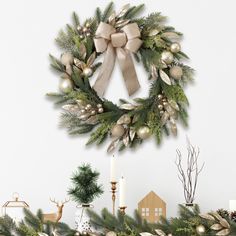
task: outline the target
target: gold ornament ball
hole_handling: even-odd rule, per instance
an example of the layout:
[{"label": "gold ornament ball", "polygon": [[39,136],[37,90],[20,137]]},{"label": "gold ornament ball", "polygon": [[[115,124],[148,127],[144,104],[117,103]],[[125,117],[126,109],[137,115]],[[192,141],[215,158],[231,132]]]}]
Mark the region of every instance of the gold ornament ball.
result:
[{"label": "gold ornament ball", "polygon": [[69,52],[65,52],[67,53],[63,53],[61,56],[61,63],[64,65],[68,65],[69,63],[69,65],[73,64],[74,60],[74,59],[73,55]]},{"label": "gold ornament ball", "polygon": [[161,60],[165,62],[167,64],[171,64],[173,62],[174,58],[173,54],[171,52],[167,51],[163,51],[161,55]]},{"label": "gold ornament ball", "polygon": [[161,94],[160,95],[159,93],[158,98],[160,101],[163,97],[163,95]]},{"label": "gold ornament ball", "polygon": [[163,108],[163,105],[159,104],[161,105],[158,105],[158,109],[161,110],[163,110],[164,106]]},{"label": "gold ornament ball", "polygon": [[117,236],[117,234],[113,231],[109,231],[107,234],[106,232],[106,236]]},{"label": "gold ornament ball", "polygon": [[182,78],[181,77],[183,76],[183,71],[181,67],[179,66],[173,66],[172,68],[171,66],[169,73],[170,71],[170,76],[173,78],[178,80]]},{"label": "gold ornament ball", "polygon": [[114,125],[111,131],[112,136],[117,138],[123,136],[123,135],[125,132],[125,130],[123,126],[118,124],[117,124],[115,125]]},{"label": "gold ornament ball", "polygon": [[205,233],[205,227],[202,225],[200,225],[196,227],[196,230],[199,235],[200,233],[200,235]]},{"label": "gold ornament ball", "polygon": [[171,52],[176,53],[178,53],[181,49],[181,47],[179,43],[174,43],[172,44],[171,44],[170,48]]},{"label": "gold ornament ball", "polygon": [[146,139],[150,137],[151,135],[151,131],[149,127],[145,126],[144,126],[142,127],[141,127],[138,129],[137,134],[139,137],[139,138],[144,139]]},{"label": "gold ornament ball", "polygon": [[97,108],[102,108],[102,104],[97,104]]},{"label": "gold ornament ball", "polygon": [[82,29],[83,28],[79,25],[77,28],[78,31],[81,31]]},{"label": "gold ornament ball", "polygon": [[87,27],[83,27],[83,31],[85,34],[88,30],[88,28]]},{"label": "gold ornament ball", "polygon": [[99,113],[103,113],[104,110],[101,106],[98,110]]},{"label": "gold ornament ball", "polygon": [[92,105],[91,104],[87,104],[85,108],[86,110],[90,110],[92,107]]},{"label": "gold ornament ball", "polygon": [[87,77],[89,77],[93,74],[93,70],[90,68],[88,67],[83,70],[83,74]]},{"label": "gold ornament ball", "polygon": [[87,111],[84,109],[82,109],[81,112],[83,114]]},{"label": "gold ornament ball", "polygon": [[62,79],[60,82],[59,87],[60,91],[66,94],[70,93],[73,89],[73,82],[69,79]]},{"label": "gold ornament ball", "polygon": [[94,110],[92,110],[91,113],[91,115],[96,115],[96,111]]},{"label": "gold ornament ball", "polygon": [[75,234],[75,236],[80,236],[80,233],[77,231]]}]

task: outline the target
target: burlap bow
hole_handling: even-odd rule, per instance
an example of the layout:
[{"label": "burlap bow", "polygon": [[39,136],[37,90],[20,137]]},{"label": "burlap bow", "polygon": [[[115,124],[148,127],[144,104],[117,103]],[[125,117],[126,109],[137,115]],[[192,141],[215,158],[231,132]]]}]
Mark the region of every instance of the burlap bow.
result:
[{"label": "burlap bow", "polygon": [[118,32],[116,30],[112,25],[102,22],[98,26],[96,33],[96,37],[94,39],[95,47],[97,52],[106,52],[106,54],[102,65],[97,79],[93,87],[99,96],[103,96],[108,85],[115,63],[116,55],[118,60],[124,79],[129,95],[131,95],[137,91],[140,87],[131,54],[130,52],[135,53],[141,47],[142,41],[138,38],[141,36],[140,31],[136,23],[132,23],[125,26]]}]

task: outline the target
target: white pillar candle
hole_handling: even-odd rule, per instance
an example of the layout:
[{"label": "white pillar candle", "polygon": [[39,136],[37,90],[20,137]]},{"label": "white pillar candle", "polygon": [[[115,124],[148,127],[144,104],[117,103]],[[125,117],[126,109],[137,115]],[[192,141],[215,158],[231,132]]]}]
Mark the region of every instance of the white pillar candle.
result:
[{"label": "white pillar candle", "polygon": [[236,211],[236,200],[230,200],[229,202],[229,206],[230,212],[232,212]]},{"label": "white pillar candle", "polygon": [[111,157],[110,164],[110,182],[116,182],[116,159],[114,155]]},{"label": "white pillar candle", "polygon": [[125,207],[126,205],[126,182],[124,177],[123,176],[120,178],[119,185],[119,194],[120,192],[119,201],[119,207]]}]

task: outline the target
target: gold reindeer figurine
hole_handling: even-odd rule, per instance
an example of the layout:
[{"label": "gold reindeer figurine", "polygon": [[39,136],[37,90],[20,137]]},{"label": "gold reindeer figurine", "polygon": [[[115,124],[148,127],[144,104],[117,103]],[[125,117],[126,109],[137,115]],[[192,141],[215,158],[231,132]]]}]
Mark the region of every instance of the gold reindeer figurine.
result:
[{"label": "gold reindeer figurine", "polygon": [[43,214],[43,221],[45,222],[49,222],[47,221],[58,223],[62,217],[63,209],[64,205],[68,202],[69,202],[69,199],[61,202],[61,205],[58,201],[52,200],[50,197],[50,201],[56,204],[56,205],[58,209],[59,210],[55,213],[53,213]]}]

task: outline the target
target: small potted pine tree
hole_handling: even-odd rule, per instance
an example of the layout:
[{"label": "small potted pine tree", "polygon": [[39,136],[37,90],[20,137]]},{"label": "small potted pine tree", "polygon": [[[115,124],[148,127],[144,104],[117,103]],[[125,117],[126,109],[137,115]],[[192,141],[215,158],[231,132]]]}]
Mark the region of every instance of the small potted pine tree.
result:
[{"label": "small potted pine tree", "polygon": [[84,164],[80,166],[79,166],[75,172],[73,174],[71,179],[72,183],[72,187],[69,188],[68,192],[72,199],[73,200],[79,205],[76,206],[80,209],[76,212],[76,218],[77,230],[81,233],[85,231],[86,232],[87,232],[91,231],[91,227],[90,220],[87,214],[86,215],[86,210],[92,207],[92,202],[103,193],[103,186],[97,183],[100,174],[97,170],[92,170],[91,166],[88,164]]}]

